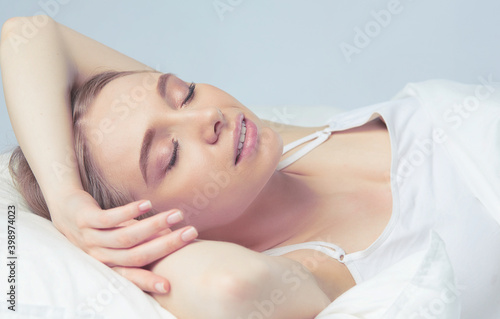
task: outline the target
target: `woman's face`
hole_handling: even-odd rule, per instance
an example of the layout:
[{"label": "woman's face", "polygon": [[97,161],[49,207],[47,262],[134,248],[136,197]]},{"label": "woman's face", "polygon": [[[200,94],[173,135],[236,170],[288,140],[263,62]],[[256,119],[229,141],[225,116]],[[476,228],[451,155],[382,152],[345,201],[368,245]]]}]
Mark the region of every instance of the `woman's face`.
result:
[{"label": "woman's face", "polygon": [[[185,214],[187,221],[201,230],[229,222],[241,215],[263,188],[275,170],[282,151],[282,142],[280,136],[233,97],[218,88],[205,84],[196,84],[195,88],[172,74],[145,72],[120,77],[107,84],[95,100],[85,118],[85,130],[90,152],[107,180],[115,187],[127,191],[134,200],[150,199],[157,212],[179,207]],[[240,138],[244,142],[241,148]]]}]

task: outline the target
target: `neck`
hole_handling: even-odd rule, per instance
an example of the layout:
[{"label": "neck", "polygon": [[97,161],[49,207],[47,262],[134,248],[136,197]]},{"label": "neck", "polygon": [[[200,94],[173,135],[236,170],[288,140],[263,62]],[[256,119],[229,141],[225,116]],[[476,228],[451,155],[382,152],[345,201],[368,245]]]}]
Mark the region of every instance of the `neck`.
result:
[{"label": "neck", "polygon": [[200,234],[200,238],[211,240],[226,241],[235,243],[256,251],[261,251],[277,245],[296,235],[307,222],[308,215],[303,212],[310,211],[315,202],[313,193],[307,184],[306,177],[275,171],[272,177],[254,201],[239,218],[232,223],[208,230]]},{"label": "neck", "polygon": [[[275,171],[266,185],[253,202],[238,219],[231,223],[200,232],[200,238],[211,240],[226,241],[235,243],[257,251],[261,251],[277,245],[296,235],[307,222],[308,216],[304,212],[312,211],[315,204],[315,194],[308,185],[308,176],[286,173],[282,171]],[[322,128],[305,128],[280,124],[279,133],[285,145],[290,142]],[[272,127],[278,127],[277,123]]]}]

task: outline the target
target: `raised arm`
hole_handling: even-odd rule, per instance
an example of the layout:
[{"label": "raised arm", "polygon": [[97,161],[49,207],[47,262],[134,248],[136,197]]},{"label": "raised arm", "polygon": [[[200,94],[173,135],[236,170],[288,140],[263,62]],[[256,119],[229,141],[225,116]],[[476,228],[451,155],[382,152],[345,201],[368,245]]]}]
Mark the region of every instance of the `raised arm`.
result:
[{"label": "raised arm", "polygon": [[[130,58],[70,29],[45,16],[21,17],[9,19],[2,28],[2,39],[0,53],[6,103],[14,130],[19,143],[41,187],[56,225],[59,212],[60,196],[77,189],[81,189],[81,183],[75,163],[70,159],[74,158],[71,112],[69,101],[69,93],[72,88],[80,85],[93,74],[101,69],[130,70],[150,68]],[[36,27],[29,39],[25,37],[30,24],[37,20],[46,22],[40,27]]]},{"label": "raised arm", "polygon": [[[95,73],[107,70],[153,70],[147,66],[135,60],[56,22],[48,16],[10,18],[2,28],[0,48],[0,60],[6,103],[15,135],[43,193],[54,225],[69,239],[88,253],[111,266],[141,267],[180,248],[187,243],[181,237],[187,226],[171,233],[169,228],[175,221],[166,219],[175,211],[164,212],[138,222],[132,219],[152,209],[148,201],[139,201],[120,207],[103,211],[91,196],[83,190],[74,152],[70,94],[71,90],[77,88]],[[126,276],[146,291],[161,291],[162,283],[168,291],[168,283],[165,279],[139,268],[128,268]],[[183,237],[188,242],[194,238]]]}]

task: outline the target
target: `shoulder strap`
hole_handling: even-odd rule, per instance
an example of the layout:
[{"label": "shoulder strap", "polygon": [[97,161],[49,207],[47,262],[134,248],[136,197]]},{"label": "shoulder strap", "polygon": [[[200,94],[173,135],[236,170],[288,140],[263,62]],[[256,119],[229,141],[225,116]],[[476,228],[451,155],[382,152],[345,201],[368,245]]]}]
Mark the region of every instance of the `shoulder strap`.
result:
[{"label": "shoulder strap", "polygon": [[310,242],[290,245],[271,249],[261,252],[264,254],[271,256],[278,256],[294,251],[304,249],[310,249],[314,250],[319,251],[335,259],[341,263],[344,263],[345,251],[337,245],[330,243],[318,241],[312,241]]},{"label": "shoulder strap", "polygon": [[284,154],[298,146],[309,141],[315,139],[306,146],[287,158],[280,162],[277,167],[277,170],[280,170],[288,166],[302,157],[326,140],[327,140],[333,130],[333,129],[329,127],[319,131],[318,131],[302,138],[286,145],[284,148],[283,153]]}]

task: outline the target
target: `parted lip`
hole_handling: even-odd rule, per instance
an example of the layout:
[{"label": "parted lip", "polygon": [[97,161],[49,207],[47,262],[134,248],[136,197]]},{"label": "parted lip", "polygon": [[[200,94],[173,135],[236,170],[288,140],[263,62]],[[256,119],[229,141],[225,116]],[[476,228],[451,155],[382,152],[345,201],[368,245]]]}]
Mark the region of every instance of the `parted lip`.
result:
[{"label": "parted lip", "polygon": [[242,123],[244,119],[245,118],[243,112],[236,117],[235,124],[235,128],[233,134],[234,158],[234,162],[236,166],[236,161],[238,153],[238,148],[240,136],[241,135]]}]

